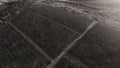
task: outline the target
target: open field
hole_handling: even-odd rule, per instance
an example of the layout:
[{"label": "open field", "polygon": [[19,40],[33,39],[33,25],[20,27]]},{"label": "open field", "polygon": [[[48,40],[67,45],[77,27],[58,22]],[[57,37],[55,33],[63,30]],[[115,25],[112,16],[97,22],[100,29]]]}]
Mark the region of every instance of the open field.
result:
[{"label": "open field", "polygon": [[119,16],[120,18],[119,5],[120,1],[116,0],[115,1],[111,1],[89,0],[84,1],[76,0],[77,1],[69,0],[64,1],[58,0],[44,0],[46,1],[39,0],[35,1],[33,0],[29,0],[31,1],[15,2],[6,4],[9,5],[9,8],[4,7],[3,10],[1,8],[0,15],[0,47],[0,68],[120,68],[120,52],[120,35],[120,21]]}]

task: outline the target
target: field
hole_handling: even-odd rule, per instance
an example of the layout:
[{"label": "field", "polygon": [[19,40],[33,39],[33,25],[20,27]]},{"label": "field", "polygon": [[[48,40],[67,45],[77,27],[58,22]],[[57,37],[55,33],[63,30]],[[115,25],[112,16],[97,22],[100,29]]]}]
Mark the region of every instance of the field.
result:
[{"label": "field", "polygon": [[120,41],[120,29],[119,25],[120,18],[119,20],[120,15],[119,8],[119,2],[116,3],[112,1],[97,1],[99,0],[79,1],[68,0],[64,1],[55,1],[41,2],[41,0],[38,2],[39,1],[34,2],[30,1],[26,3],[21,2],[10,3],[10,8],[4,10],[5,12],[1,11],[0,15],[1,21],[2,23],[6,22],[8,23],[0,25],[0,64],[1,68],[54,68],[120,68],[120,57]]}]

